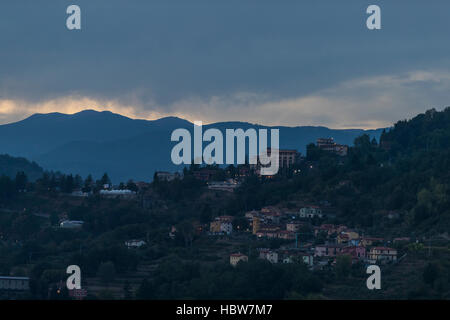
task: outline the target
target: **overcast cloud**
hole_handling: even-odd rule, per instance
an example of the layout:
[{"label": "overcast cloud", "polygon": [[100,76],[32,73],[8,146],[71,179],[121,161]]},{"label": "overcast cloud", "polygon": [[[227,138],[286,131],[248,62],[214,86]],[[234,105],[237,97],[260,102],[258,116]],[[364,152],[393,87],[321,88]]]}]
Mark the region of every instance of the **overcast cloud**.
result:
[{"label": "overcast cloud", "polygon": [[[85,109],[109,110],[129,116],[152,119],[168,115],[207,122],[234,120],[265,124],[298,125],[322,125],[338,128],[372,128],[390,125],[393,121],[410,117],[431,107],[441,109],[450,104],[450,24],[450,2],[445,0],[417,1],[356,1],[314,0],[309,1],[223,0],[163,0],[159,1],[123,0],[28,0],[5,0],[0,2],[0,123],[16,121],[36,112],[75,112]],[[78,4],[82,10],[82,31],[68,31],[65,26],[66,9],[69,4]],[[382,10],[382,31],[368,31],[365,25],[366,9],[369,4],[378,4]]]}]

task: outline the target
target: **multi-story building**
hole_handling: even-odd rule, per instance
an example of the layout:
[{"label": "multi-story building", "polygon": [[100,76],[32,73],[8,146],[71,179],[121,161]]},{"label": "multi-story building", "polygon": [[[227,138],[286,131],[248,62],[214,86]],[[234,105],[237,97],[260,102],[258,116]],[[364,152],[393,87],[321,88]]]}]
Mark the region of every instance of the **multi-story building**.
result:
[{"label": "multi-story building", "polygon": [[259,238],[278,238],[280,229],[278,226],[274,225],[263,225],[265,226],[260,227],[256,233],[256,236]]},{"label": "multi-story building", "polygon": [[346,156],[348,152],[348,146],[335,143],[333,138],[318,138],[316,144],[319,149],[337,154],[341,156]]},{"label": "multi-story building", "polygon": [[279,239],[289,240],[293,240],[297,237],[296,236],[295,232],[286,230],[280,230],[279,232],[278,230],[278,235],[277,235]]},{"label": "multi-story building", "polygon": [[288,222],[286,225],[286,230],[289,231],[294,232],[298,232],[303,225],[304,227],[304,224],[299,222],[293,221],[295,222]]},{"label": "multi-story building", "polygon": [[365,259],[366,255],[366,250],[364,247],[360,246],[349,246],[343,248],[340,254],[344,255],[348,255],[351,256],[354,261],[358,260],[362,260]]},{"label": "multi-story building", "polygon": [[397,250],[393,248],[387,247],[374,247],[370,249],[369,254],[369,258],[371,261],[384,263],[385,262],[389,262],[398,260],[397,259]]},{"label": "multi-story building", "polygon": [[300,209],[299,214],[301,218],[312,218],[317,217],[322,218],[323,216],[322,211],[319,207],[315,206],[308,206],[310,207],[305,207]]},{"label": "multi-story building", "polygon": [[261,249],[259,253],[259,258],[262,259],[263,259],[275,264],[278,263],[278,253],[275,251],[268,249]]},{"label": "multi-story building", "polygon": [[317,245],[315,248],[315,250],[314,255],[320,257],[334,257],[338,255],[342,252],[343,248],[343,246],[339,245]]},{"label": "multi-story building", "polygon": [[233,226],[231,222],[221,222],[220,228],[220,232],[221,232],[228,235],[232,234],[233,230]]},{"label": "multi-story building", "polygon": [[[279,158],[279,167],[282,168],[289,168],[299,161],[300,155],[300,154],[297,150],[291,149],[280,149],[278,150]],[[271,148],[267,148],[267,153],[270,157],[272,150]]]},{"label": "multi-story building", "polygon": [[259,231],[261,226],[261,219],[257,216],[253,216],[252,219],[252,232],[255,236]]}]

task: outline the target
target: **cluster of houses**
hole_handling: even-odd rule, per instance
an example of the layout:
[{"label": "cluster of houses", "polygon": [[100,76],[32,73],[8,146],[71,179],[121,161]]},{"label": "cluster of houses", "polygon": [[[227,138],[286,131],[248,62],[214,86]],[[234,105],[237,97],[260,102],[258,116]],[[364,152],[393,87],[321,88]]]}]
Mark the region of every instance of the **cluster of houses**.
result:
[{"label": "cluster of houses", "polygon": [[308,267],[312,268],[314,260],[314,255],[309,252],[307,248],[283,248],[276,250],[264,248],[258,248],[258,255],[259,259],[263,259],[275,264],[278,263],[288,263],[301,262],[305,263]]},{"label": "cluster of houses", "polygon": [[[337,256],[348,255],[353,263],[378,264],[392,263],[398,260],[398,250],[389,246],[385,238],[363,236],[358,230],[351,229],[344,225],[326,224],[314,226],[309,222],[316,217],[320,218],[325,216],[320,207],[316,206],[306,206],[296,211],[284,211],[274,207],[266,207],[258,211],[247,212],[245,216],[248,220],[250,227],[247,231],[252,233],[257,238],[293,240],[289,245],[284,245],[277,249],[258,248],[258,257],[273,263],[290,263],[302,261],[311,268],[319,268],[329,265],[335,265]],[[210,234],[230,235],[232,231],[232,216],[222,216],[217,218],[210,224]],[[239,262],[248,260],[248,256],[241,253],[235,253],[230,256],[230,264],[234,266]],[[409,242],[411,238],[403,237],[393,239],[392,243],[403,242]],[[299,235],[306,235],[307,243],[299,243]]]},{"label": "cluster of houses", "polygon": [[259,211],[251,211],[246,213],[245,216],[248,220],[252,228],[252,233],[259,238],[276,238],[288,240],[292,240],[296,238],[302,227],[307,225],[309,220],[317,218],[321,219],[327,216],[319,206],[309,205],[296,210],[282,210],[276,207],[267,207],[263,208]]},{"label": "cluster of houses", "polygon": [[[266,260],[273,264],[282,263],[288,263],[303,262],[310,268],[321,268],[328,265],[335,265],[337,257],[346,255],[351,258],[352,263],[377,264],[383,264],[396,262],[398,258],[398,251],[394,248],[383,246],[364,246],[361,241],[361,245],[329,244],[315,245],[309,244],[299,247],[282,247],[278,249],[258,248],[258,255],[259,259]],[[248,256],[240,253],[230,255],[230,264],[234,266],[241,261],[248,261]]]},{"label": "cluster of houses", "polygon": [[[286,248],[272,249],[262,248],[258,249],[258,257],[271,263],[286,263],[303,262],[310,268],[320,268],[327,265],[334,265],[338,256],[348,255],[353,263],[361,262],[367,264],[383,264],[396,262],[398,258],[398,251],[394,248],[382,246],[365,247],[361,245],[357,246],[350,245],[328,244],[314,246],[310,244],[299,248]],[[236,254],[230,255],[230,264],[235,265],[240,261],[248,261],[248,257],[239,252],[239,259],[234,258],[232,262],[231,256],[235,256]]]},{"label": "cluster of houses", "polygon": [[[309,220],[317,218],[321,219],[327,216],[320,207],[311,205],[303,207],[298,210],[283,210],[276,207],[265,207],[258,211],[254,210],[246,213],[244,217],[248,220],[249,228],[243,231],[251,232],[259,238],[276,238],[288,240],[294,240],[297,236],[303,226],[309,225]],[[210,223],[209,235],[231,235],[233,231],[233,226],[232,222],[234,217],[225,215],[217,217]]]}]

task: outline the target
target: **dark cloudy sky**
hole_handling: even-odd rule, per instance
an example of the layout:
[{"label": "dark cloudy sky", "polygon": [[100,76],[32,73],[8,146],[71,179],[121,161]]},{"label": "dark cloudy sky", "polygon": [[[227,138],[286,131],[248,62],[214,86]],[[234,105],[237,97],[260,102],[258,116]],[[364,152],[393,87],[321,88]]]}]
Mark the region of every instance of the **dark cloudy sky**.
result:
[{"label": "dark cloudy sky", "polygon": [[[338,128],[371,128],[389,125],[395,120],[407,118],[432,107],[440,109],[450,104],[450,0],[355,1],[317,0],[305,1],[295,0],[70,0],[1,0],[0,5],[0,124],[16,121],[36,112],[75,112],[85,109],[109,110],[133,117],[152,119],[168,115],[207,122],[235,120],[266,124],[301,125],[322,125]],[[82,31],[66,30],[66,8],[71,4],[80,5],[82,12]],[[380,5],[382,12],[382,30],[371,31],[366,28],[366,8],[371,4]]]}]

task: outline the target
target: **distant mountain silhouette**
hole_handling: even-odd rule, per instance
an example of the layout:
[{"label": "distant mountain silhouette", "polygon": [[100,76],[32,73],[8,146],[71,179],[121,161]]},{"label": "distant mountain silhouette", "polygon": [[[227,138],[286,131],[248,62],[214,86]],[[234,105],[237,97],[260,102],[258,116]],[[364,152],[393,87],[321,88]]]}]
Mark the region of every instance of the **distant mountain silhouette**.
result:
[{"label": "distant mountain silhouette", "polygon": [[8,155],[0,155],[0,175],[4,175],[9,177],[13,179],[15,178],[18,172],[23,172],[26,174],[29,181],[34,181],[42,176],[44,170],[38,165],[34,162],[31,162],[24,158],[12,157]]},{"label": "distant mountain silhouette", "polygon": [[[129,179],[150,181],[155,170],[182,170],[171,163],[170,152],[175,143],[170,141],[171,132],[178,128],[185,128],[192,131],[193,123],[173,116],[152,121],[131,119],[114,113],[86,110],[72,115],[58,113],[36,114],[18,122],[0,126],[0,153],[24,157],[37,162],[46,169],[82,175],[93,174],[95,178],[107,171],[114,182],[125,181]],[[355,137],[366,133],[378,139],[383,129],[372,130],[350,129],[337,130],[324,127],[305,126],[293,127],[266,127],[243,122],[223,122],[204,126],[204,130],[213,127],[221,130],[241,128],[280,128],[280,147],[296,149],[305,154],[306,145],[321,137],[333,137],[336,142],[351,145]]]}]

